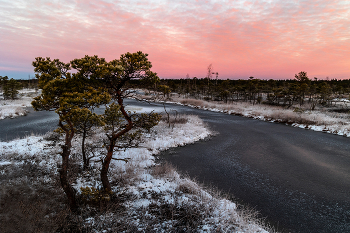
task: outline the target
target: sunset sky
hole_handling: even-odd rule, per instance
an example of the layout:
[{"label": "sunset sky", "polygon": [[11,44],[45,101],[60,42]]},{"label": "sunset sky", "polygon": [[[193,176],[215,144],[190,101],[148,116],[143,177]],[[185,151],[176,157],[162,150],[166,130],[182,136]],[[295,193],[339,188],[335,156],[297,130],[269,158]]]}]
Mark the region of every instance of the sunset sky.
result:
[{"label": "sunset sky", "polygon": [[292,79],[297,72],[306,71],[310,78],[350,79],[350,0],[210,0],[206,1],[194,0],[121,0],[0,0],[0,76],[25,79],[34,75],[32,62],[37,56],[57,58],[64,62],[87,55],[97,55],[108,60],[119,58],[122,53],[141,51],[149,54],[149,60],[153,63],[152,71],[157,72],[160,78],[185,78],[187,73],[191,77],[202,78],[206,76],[206,69],[210,63],[221,79],[246,79],[250,76],[262,79]]}]

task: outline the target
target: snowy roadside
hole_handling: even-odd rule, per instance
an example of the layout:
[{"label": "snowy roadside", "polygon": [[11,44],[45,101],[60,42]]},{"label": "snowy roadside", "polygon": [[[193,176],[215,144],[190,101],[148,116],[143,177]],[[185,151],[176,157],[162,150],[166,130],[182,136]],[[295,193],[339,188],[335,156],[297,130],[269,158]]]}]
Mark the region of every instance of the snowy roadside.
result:
[{"label": "snowy roadside", "polygon": [[[27,114],[27,112],[25,109],[26,107],[30,107],[34,97],[38,95],[38,92],[33,89],[21,89],[23,90],[19,90],[20,99],[10,100],[8,100],[0,99],[0,120],[2,119],[9,118],[13,118],[19,116],[23,116]],[[1,96],[3,94],[1,93],[0,93]]]},{"label": "snowy roadside", "polygon": [[[287,109],[281,107],[258,104],[253,105],[253,104],[245,102],[236,102],[227,104],[222,102],[210,102],[202,100],[187,98],[173,98],[165,102],[169,103],[187,106],[200,109],[242,116],[270,122],[278,122],[300,128],[334,134],[346,137],[350,137],[350,115],[346,113],[339,113],[315,110],[303,110],[299,108]],[[162,102],[162,100],[158,100],[156,101]]]},{"label": "snowy roadside", "polygon": [[[117,209],[91,214],[82,214],[75,224],[89,232],[188,232],[266,232],[259,221],[242,210],[238,210],[237,205],[211,191],[207,191],[186,177],[182,177],[168,164],[156,164],[154,155],[163,150],[173,147],[182,146],[209,137],[211,133],[198,116],[181,116],[184,120],[169,127],[167,123],[162,121],[148,133],[139,148],[133,148],[121,151],[115,157],[120,158],[131,158],[128,163],[121,161],[113,161],[110,173],[110,181],[114,184],[113,191],[119,201]],[[39,176],[35,175],[33,183],[37,182],[45,186],[50,186],[57,175],[57,166],[60,162],[60,157],[56,154],[60,149],[52,134],[41,136],[33,136],[8,142],[0,142],[0,172],[3,177],[15,167],[20,167],[26,164],[42,171]],[[100,188],[99,176],[100,162],[94,162],[88,176],[83,172],[75,177],[74,186],[81,194],[81,188],[91,187]],[[80,139],[77,137],[73,145],[72,158],[80,163]],[[23,173],[23,177],[11,178],[11,181],[5,180],[0,180],[0,185],[14,185],[26,179]],[[100,141],[102,134],[96,134],[89,143]],[[49,218],[57,213],[46,213],[44,218]],[[102,154],[95,159],[98,160]],[[0,201],[5,199],[0,197]]]}]

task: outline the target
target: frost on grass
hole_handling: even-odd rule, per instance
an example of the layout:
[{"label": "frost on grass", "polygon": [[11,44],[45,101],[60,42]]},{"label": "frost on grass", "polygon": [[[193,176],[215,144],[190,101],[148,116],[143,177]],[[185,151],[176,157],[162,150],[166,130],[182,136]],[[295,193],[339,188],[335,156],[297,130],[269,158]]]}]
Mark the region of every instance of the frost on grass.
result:
[{"label": "frost on grass", "polygon": [[329,112],[330,111],[314,110],[303,110],[296,107],[294,108],[286,109],[281,107],[259,104],[253,104],[246,102],[236,102],[227,104],[222,102],[210,102],[202,100],[194,99],[173,98],[172,103],[184,105],[207,110],[243,116],[271,122],[279,122],[288,124],[297,127],[330,133],[348,137],[350,137],[350,120],[349,114]]},{"label": "frost on grass", "polygon": [[38,92],[33,89],[23,89],[19,91],[20,95],[19,93],[20,98],[18,99],[12,100],[8,100],[0,99],[0,120],[2,119],[9,118],[13,118],[19,116],[23,116],[27,114],[26,107],[30,107],[33,99],[33,97],[38,95]]},{"label": "frost on grass", "polygon": [[[113,187],[113,194],[109,202],[96,205],[83,205],[82,215],[73,215],[69,213],[64,202],[64,196],[57,179],[57,164],[61,163],[58,153],[60,149],[57,139],[57,135],[33,136],[8,142],[0,142],[0,173],[2,189],[0,199],[0,204],[7,208],[0,211],[0,232],[10,232],[14,229],[18,230],[42,232],[153,232],[266,232],[255,218],[244,212],[238,210],[235,204],[212,191],[205,190],[190,179],[181,177],[172,166],[166,163],[162,164],[156,164],[154,155],[171,147],[181,146],[208,137],[211,133],[197,116],[181,116],[177,123],[170,126],[167,122],[162,122],[151,130],[137,148],[132,148],[116,153],[115,158],[130,158],[128,163],[116,160],[112,163],[109,176]],[[73,162],[70,168],[73,173],[70,178],[81,195],[80,187],[93,187],[97,189],[101,187],[99,179],[100,159],[105,152],[98,144],[102,142],[104,134],[97,132],[90,140],[90,145],[95,144],[94,151],[96,156],[90,169],[86,171],[81,171],[80,138],[75,139],[71,158]]]}]

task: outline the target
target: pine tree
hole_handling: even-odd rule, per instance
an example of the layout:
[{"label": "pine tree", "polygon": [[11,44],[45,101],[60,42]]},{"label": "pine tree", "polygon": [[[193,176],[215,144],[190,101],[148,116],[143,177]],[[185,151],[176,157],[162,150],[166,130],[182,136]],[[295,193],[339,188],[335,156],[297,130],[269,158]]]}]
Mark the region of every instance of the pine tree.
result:
[{"label": "pine tree", "polygon": [[9,80],[6,79],[6,80],[3,85],[3,93],[4,99],[11,99],[13,100],[18,98],[19,90],[21,89],[22,85],[16,80],[12,78]]},{"label": "pine tree", "polygon": [[[108,174],[110,163],[113,158],[114,150],[119,147],[127,147],[132,145],[132,141],[137,141],[144,125],[137,123],[143,121],[147,118],[143,115],[138,116],[125,110],[124,99],[128,97],[129,93],[129,82],[133,80],[156,80],[156,74],[150,71],[151,63],[148,59],[148,55],[140,51],[135,53],[126,53],[121,55],[120,58],[108,62],[103,58],[96,56],[86,56],[81,59],[76,59],[71,62],[73,68],[77,70],[81,77],[91,82],[96,87],[103,87],[107,89],[116,103],[107,107],[105,114],[105,121],[108,138],[108,142],[106,146],[107,152],[102,162],[101,179],[104,190],[107,192],[111,192],[111,186],[108,178]],[[157,124],[159,120],[159,116],[155,113],[151,113],[146,128]],[[129,144],[125,144],[125,141],[129,141]]]},{"label": "pine tree", "polygon": [[56,130],[64,135],[64,141],[62,145],[62,152],[60,153],[62,160],[59,171],[61,185],[68,199],[70,208],[73,211],[77,211],[78,207],[76,201],[75,190],[69,182],[68,176],[69,158],[71,152],[72,140],[75,134],[77,122],[78,117],[88,109],[110,102],[110,95],[100,89],[95,89],[91,87],[81,77],[79,73],[72,74],[67,71],[71,69],[69,62],[66,64],[56,59],[52,61],[50,58],[44,58],[38,57],[33,63],[34,71],[37,72],[36,76],[39,80],[39,85],[42,90],[42,95],[35,97],[32,103],[34,110],[39,111],[43,110],[50,111],[55,111],[59,116],[58,129]]}]

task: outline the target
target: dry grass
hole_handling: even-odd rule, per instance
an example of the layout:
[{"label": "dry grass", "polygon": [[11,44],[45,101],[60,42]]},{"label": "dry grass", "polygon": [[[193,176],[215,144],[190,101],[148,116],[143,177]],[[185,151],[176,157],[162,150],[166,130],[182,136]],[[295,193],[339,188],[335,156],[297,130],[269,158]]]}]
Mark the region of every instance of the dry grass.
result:
[{"label": "dry grass", "polygon": [[[274,106],[259,104],[254,105],[248,102],[235,102],[227,104],[220,102],[210,102],[203,100],[193,99],[173,98],[171,102],[179,103],[197,108],[215,111],[220,111],[225,113],[248,117],[268,121],[284,123],[296,126],[320,131],[323,127],[323,131],[350,137],[350,124],[349,117],[350,119],[349,113],[335,112],[330,108],[319,108],[313,111],[309,110],[307,104],[301,108],[298,106],[294,106],[289,108],[285,108],[280,106]],[[311,126],[321,126],[319,127],[309,127]]]},{"label": "dry grass", "polygon": [[169,178],[175,177],[176,171],[174,167],[169,163],[168,162],[164,162],[160,164],[156,164],[156,165],[152,167],[151,172],[150,174],[156,177]]}]

